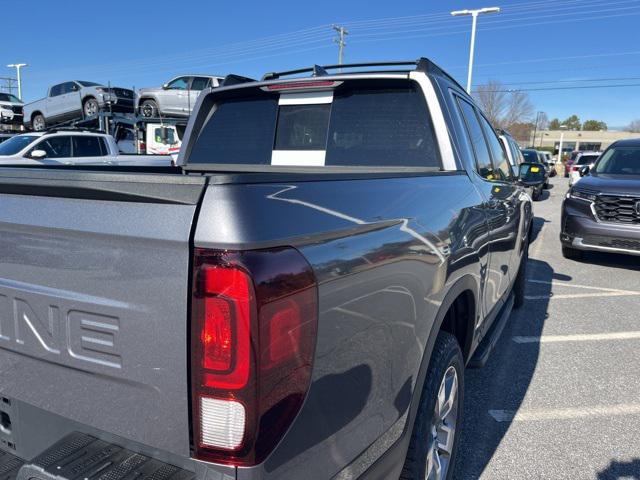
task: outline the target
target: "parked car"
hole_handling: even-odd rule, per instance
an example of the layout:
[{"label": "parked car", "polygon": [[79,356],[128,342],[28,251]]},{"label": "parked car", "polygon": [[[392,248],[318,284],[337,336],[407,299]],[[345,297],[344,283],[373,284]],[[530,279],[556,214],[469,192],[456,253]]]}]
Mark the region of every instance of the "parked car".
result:
[{"label": "parked car", "polygon": [[0,365],[10,365],[3,370],[0,409],[12,429],[4,438],[15,445],[12,454],[24,459],[20,478],[163,478],[168,480],[342,478],[404,479],[451,478],[462,422],[465,365],[483,366],[514,307],[523,306],[533,204],[522,187],[544,181],[538,164],[522,164],[517,178],[490,124],[463,87],[429,60],[421,59],[407,71],[390,73],[386,65],[342,66],[338,76],[318,65],[294,73],[322,73],[321,77],[290,77],[294,72],[269,74],[263,81],[236,82],[227,88],[205,90],[198,100],[180,152],[178,168],[126,170],[120,168],[0,169],[0,243],[3,247],[0,281],[2,332],[0,339]]},{"label": "parked car", "polygon": [[136,102],[136,110],[143,116],[149,118],[157,118],[163,116],[189,116],[195,105],[199,94],[205,89],[219,86],[224,77],[205,75],[183,75],[175,78],[166,83],[162,87],[144,88],[138,91]]},{"label": "parked car", "polygon": [[563,255],[568,258],[577,259],[581,257],[583,251],[598,251],[620,253],[631,255],[640,255],[640,139],[616,141],[602,154],[593,166],[586,164],[581,167],[582,179],[571,187],[563,204],[561,241]]},{"label": "parked car", "polygon": [[0,166],[5,165],[89,164],[138,165],[171,165],[173,158],[168,155],[121,155],[115,139],[110,135],[92,132],[61,129],[48,132],[35,132],[17,135],[0,144]]},{"label": "parked car", "polygon": [[47,97],[24,105],[24,126],[35,131],[42,131],[49,127],[68,121],[96,116],[99,112],[107,110],[120,113],[134,113],[134,92],[130,89],[115,87],[110,88],[94,82],[73,80],[55,85],[49,89]]},{"label": "parked car", "polygon": [[564,174],[565,178],[569,178],[571,167],[578,155],[582,153],[583,152],[577,151],[573,151],[569,156],[565,162],[564,165]]},{"label": "parked car", "polygon": [[599,152],[583,152],[576,156],[576,157],[570,168],[569,186],[571,186],[581,179],[580,170],[585,166],[592,166],[596,162],[599,157],[601,153]]},{"label": "parked car", "polygon": [[523,149],[521,150],[526,162],[531,163],[536,163],[542,166],[542,167],[545,172],[545,180],[543,186],[544,189],[548,188],[549,184],[549,174],[550,176],[549,168],[545,164],[545,157],[538,151],[534,149]]},{"label": "parked car", "polygon": [[517,142],[510,133],[504,130],[498,130],[497,132],[503,147],[509,159],[511,166],[517,169],[521,163],[524,163],[525,161],[519,146]]},{"label": "parked car", "polygon": [[544,151],[540,151],[544,157],[544,162],[545,164],[548,168],[550,177],[555,177],[557,174],[556,167],[556,163],[550,152]]},{"label": "parked car", "polygon": [[0,123],[5,124],[22,125],[23,117],[23,107],[24,105],[22,101],[12,94],[0,92]]}]

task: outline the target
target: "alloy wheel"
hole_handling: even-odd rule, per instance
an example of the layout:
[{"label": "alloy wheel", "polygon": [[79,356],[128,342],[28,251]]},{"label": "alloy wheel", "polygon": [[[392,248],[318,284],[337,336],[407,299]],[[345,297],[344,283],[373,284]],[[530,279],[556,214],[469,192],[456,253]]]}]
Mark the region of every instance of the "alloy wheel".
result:
[{"label": "alloy wheel", "polygon": [[455,366],[449,366],[442,379],[435,404],[430,431],[430,446],[427,453],[426,480],[445,480],[450,468],[454,444],[458,414],[458,375]]}]

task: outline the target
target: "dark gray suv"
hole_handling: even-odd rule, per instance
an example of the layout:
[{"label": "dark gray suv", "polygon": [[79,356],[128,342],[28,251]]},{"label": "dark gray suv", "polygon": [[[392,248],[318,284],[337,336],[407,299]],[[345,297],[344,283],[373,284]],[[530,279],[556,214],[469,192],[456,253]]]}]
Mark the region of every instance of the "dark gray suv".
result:
[{"label": "dark gray suv", "polygon": [[579,258],[585,250],[640,255],[640,139],[618,141],[610,146],[600,157],[593,167],[585,166],[580,169],[581,179],[569,189],[563,205],[561,238],[563,254],[568,258]]}]

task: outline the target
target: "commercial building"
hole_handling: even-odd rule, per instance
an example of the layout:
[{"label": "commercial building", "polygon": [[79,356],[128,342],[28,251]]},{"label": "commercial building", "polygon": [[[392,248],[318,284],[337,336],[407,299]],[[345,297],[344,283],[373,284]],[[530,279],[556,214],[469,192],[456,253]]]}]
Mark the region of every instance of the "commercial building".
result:
[{"label": "commercial building", "polygon": [[558,151],[561,135],[564,134],[563,141],[563,152],[566,154],[576,150],[581,151],[602,151],[616,141],[631,138],[640,138],[640,133],[636,133],[616,131],[558,131],[543,130],[535,133],[535,138],[528,146],[532,146],[535,148],[553,148],[556,155]]}]

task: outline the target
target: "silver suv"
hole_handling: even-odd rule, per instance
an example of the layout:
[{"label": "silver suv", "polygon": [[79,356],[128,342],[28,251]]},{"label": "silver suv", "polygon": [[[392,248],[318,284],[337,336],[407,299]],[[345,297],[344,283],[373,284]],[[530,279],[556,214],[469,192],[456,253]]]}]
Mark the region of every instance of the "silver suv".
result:
[{"label": "silver suv", "polygon": [[136,110],[143,116],[149,118],[156,118],[160,116],[189,116],[201,91],[210,87],[218,87],[225,77],[205,75],[184,75],[175,78],[166,83],[161,87],[143,88],[138,91],[136,103]]}]

